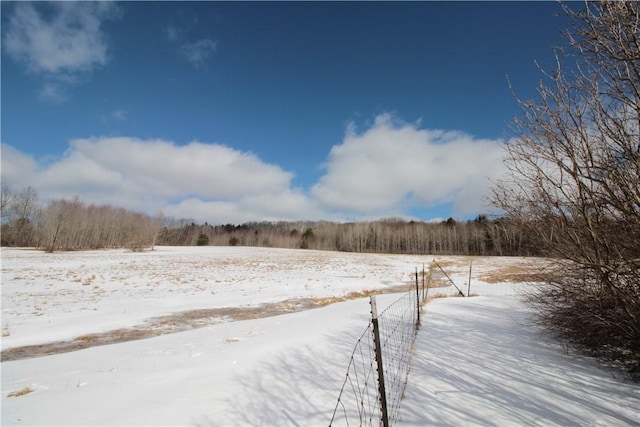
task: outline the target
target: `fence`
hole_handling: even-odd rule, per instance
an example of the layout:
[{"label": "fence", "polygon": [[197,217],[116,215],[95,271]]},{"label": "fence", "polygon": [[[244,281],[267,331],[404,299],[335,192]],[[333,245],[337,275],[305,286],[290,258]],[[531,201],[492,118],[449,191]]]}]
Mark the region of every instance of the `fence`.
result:
[{"label": "fence", "polygon": [[401,400],[406,386],[410,363],[411,351],[419,325],[419,310],[420,294],[417,281],[416,288],[406,293],[378,314],[375,296],[370,296],[372,318],[367,327],[357,342],[352,353],[343,385],[340,392],[329,426],[355,425],[359,426],[394,425],[398,418]]},{"label": "fence", "polygon": [[459,264],[453,265],[433,260],[424,274],[426,285],[430,297],[467,296],[522,296],[532,291],[531,282],[538,282],[543,280],[538,276],[541,270],[533,274],[518,267],[513,268],[503,276],[497,278],[485,277],[481,273],[479,277],[474,277],[477,270],[471,261],[468,265]]},{"label": "fence", "polygon": [[410,365],[412,349],[420,323],[420,305],[427,297],[485,295],[521,295],[527,283],[504,283],[498,284],[479,281],[472,286],[472,264],[467,268],[447,271],[435,260],[430,264],[428,272],[423,265],[421,279],[417,268],[415,274],[415,287],[394,302],[378,315],[375,296],[371,297],[371,319],[367,327],[356,343],[351,356],[344,381],[329,426],[380,426],[387,427],[395,424],[398,419],[401,400],[406,386]]}]

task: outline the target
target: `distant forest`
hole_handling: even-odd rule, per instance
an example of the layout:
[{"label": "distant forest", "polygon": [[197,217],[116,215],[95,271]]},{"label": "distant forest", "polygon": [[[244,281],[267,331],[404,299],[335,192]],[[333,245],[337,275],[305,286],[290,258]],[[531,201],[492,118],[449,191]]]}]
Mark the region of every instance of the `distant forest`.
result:
[{"label": "distant forest", "polygon": [[126,248],[140,250],[158,245],[185,246],[197,245],[234,246],[251,246],[375,253],[451,255],[515,255],[530,256],[539,254],[531,240],[512,222],[505,218],[489,219],[485,214],[468,221],[457,221],[452,218],[441,222],[408,221],[395,218],[364,222],[338,223],[321,221],[309,222],[254,222],[222,225],[198,224],[191,220],[168,219],[161,216],[154,217],[107,205],[86,204],[77,199],[52,201],[40,205],[36,189],[29,187],[16,195],[3,185],[2,192],[2,221],[1,240],[2,246],[36,247],[48,251],[111,248]]},{"label": "distant forest", "polygon": [[374,221],[349,223],[319,222],[252,222],[239,225],[230,224],[222,225],[197,224],[193,222],[181,225],[165,226],[158,235],[157,244],[168,245],[260,246],[265,247],[294,248],[371,253],[458,255],[537,255],[537,251],[523,233],[505,219],[490,220],[487,216],[481,215],[474,220],[458,222],[452,218],[441,222],[408,221],[394,218]]}]

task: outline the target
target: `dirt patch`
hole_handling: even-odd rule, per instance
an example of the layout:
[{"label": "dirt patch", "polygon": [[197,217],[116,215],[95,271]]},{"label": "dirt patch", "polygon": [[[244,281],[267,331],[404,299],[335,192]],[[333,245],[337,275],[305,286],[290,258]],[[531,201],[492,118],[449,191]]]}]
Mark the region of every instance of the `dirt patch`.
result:
[{"label": "dirt patch", "polygon": [[84,335],[71,340],[59,341],[43,344],[18,347],[5,350],[0,353],[0,362],[12,361],[76,351],[92,347],[119,343],[153,337],[165,334],[183,331],[223,322],[257,319],[317,308],[339,302],[366,297],[374,294],[404,292],[409,289],[412,285],[401,285],[378,290],[352,292],[340,297],[288,299],[280,302],[268,303],[252,307],[225,307],[221,308],[192,310],[154,318],[150,319],[144,323],[135,327],[112,330],[107,332]]}]

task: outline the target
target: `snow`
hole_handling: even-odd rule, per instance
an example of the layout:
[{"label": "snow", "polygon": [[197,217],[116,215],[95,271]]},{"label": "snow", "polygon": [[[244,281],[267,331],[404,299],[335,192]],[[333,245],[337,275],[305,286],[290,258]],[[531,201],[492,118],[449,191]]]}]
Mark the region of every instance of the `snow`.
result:
[{"label": "snow", "polygon": [[[225,318],[211,319],[206,326],[159,336],[41,357],[2,362],[1,425],[328,425],[354,344],[369,323],[369,299],[359,298],[293,313],[236,321]],[[95,251],[48,254],[32,250],[2,249],[2,350],[124,328],[136,328],[155,318],[188,310],[233,307],[241,309],[307,298],[345,297],[352,292],[389,289],[414,280],[415,270],[434,257],[358,254],[261,248],[186,248],[158,247],[153,252]],[[523,267],[535,261],[516,258],[473,258],[472,292],[482,297],[436,299],[426,306],[400,415],[404,425],[639,425],[640,388],[565,350],[531,324],[529,310],[515,294],[533,285],[522,283],[488,283],[480,279],[485,272],[506,267]],[[459,287],[467,280],[470,259],[459,257],[438,257]],[[379,311],[399,297],[398,293],[378,296]],[[8,396],[27,387],[33,392],[14,397]],[[457,293],[451,286],[437,293]]]},{"label": "snow", "polygon": [[100,332],[139,325],[148,319],[187,310],[233,307],[248,307],[290,299],[340,296],[367,289],[373,290],[403,283],[416,264],[409,259],[403,261],[385,256],[261,248],[197,247],[157,247],[154,251],[138,253],[126,251],[89,251],[47,254],[39,251],[2,249],[2,325],[11,334],[2,339],[2,349],[70,338],[84,334]]},{"label": "snow", "polygon": [[418,335],[409,379],[401,412],[403,421],[400,425],[431,426],[554,426],[609,426],[640,425],[640,384],[626,383],[620,380],[621,374],[599,369],[593,360],[581,358],[571,353],[531,324],[531,312],[518,297],[479,297],[474,298],[453,298],[434,300],[427,307],[424,325]]}]

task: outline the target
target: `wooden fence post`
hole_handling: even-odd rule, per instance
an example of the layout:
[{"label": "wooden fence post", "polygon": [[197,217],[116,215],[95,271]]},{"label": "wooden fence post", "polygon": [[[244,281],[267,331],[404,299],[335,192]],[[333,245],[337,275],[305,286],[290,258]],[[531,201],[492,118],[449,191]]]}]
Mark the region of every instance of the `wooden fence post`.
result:
[{"label": "wooden fence post", "polygon": [[378,374],[378,380],[380,400],[381,412],[382,419],[381,419],[383,427],[388,427],[389,425],[384,378],[384,374],[379,330],[377,309],[375,295],[371,295],[370,299],[374,341],[375,351]]}]

